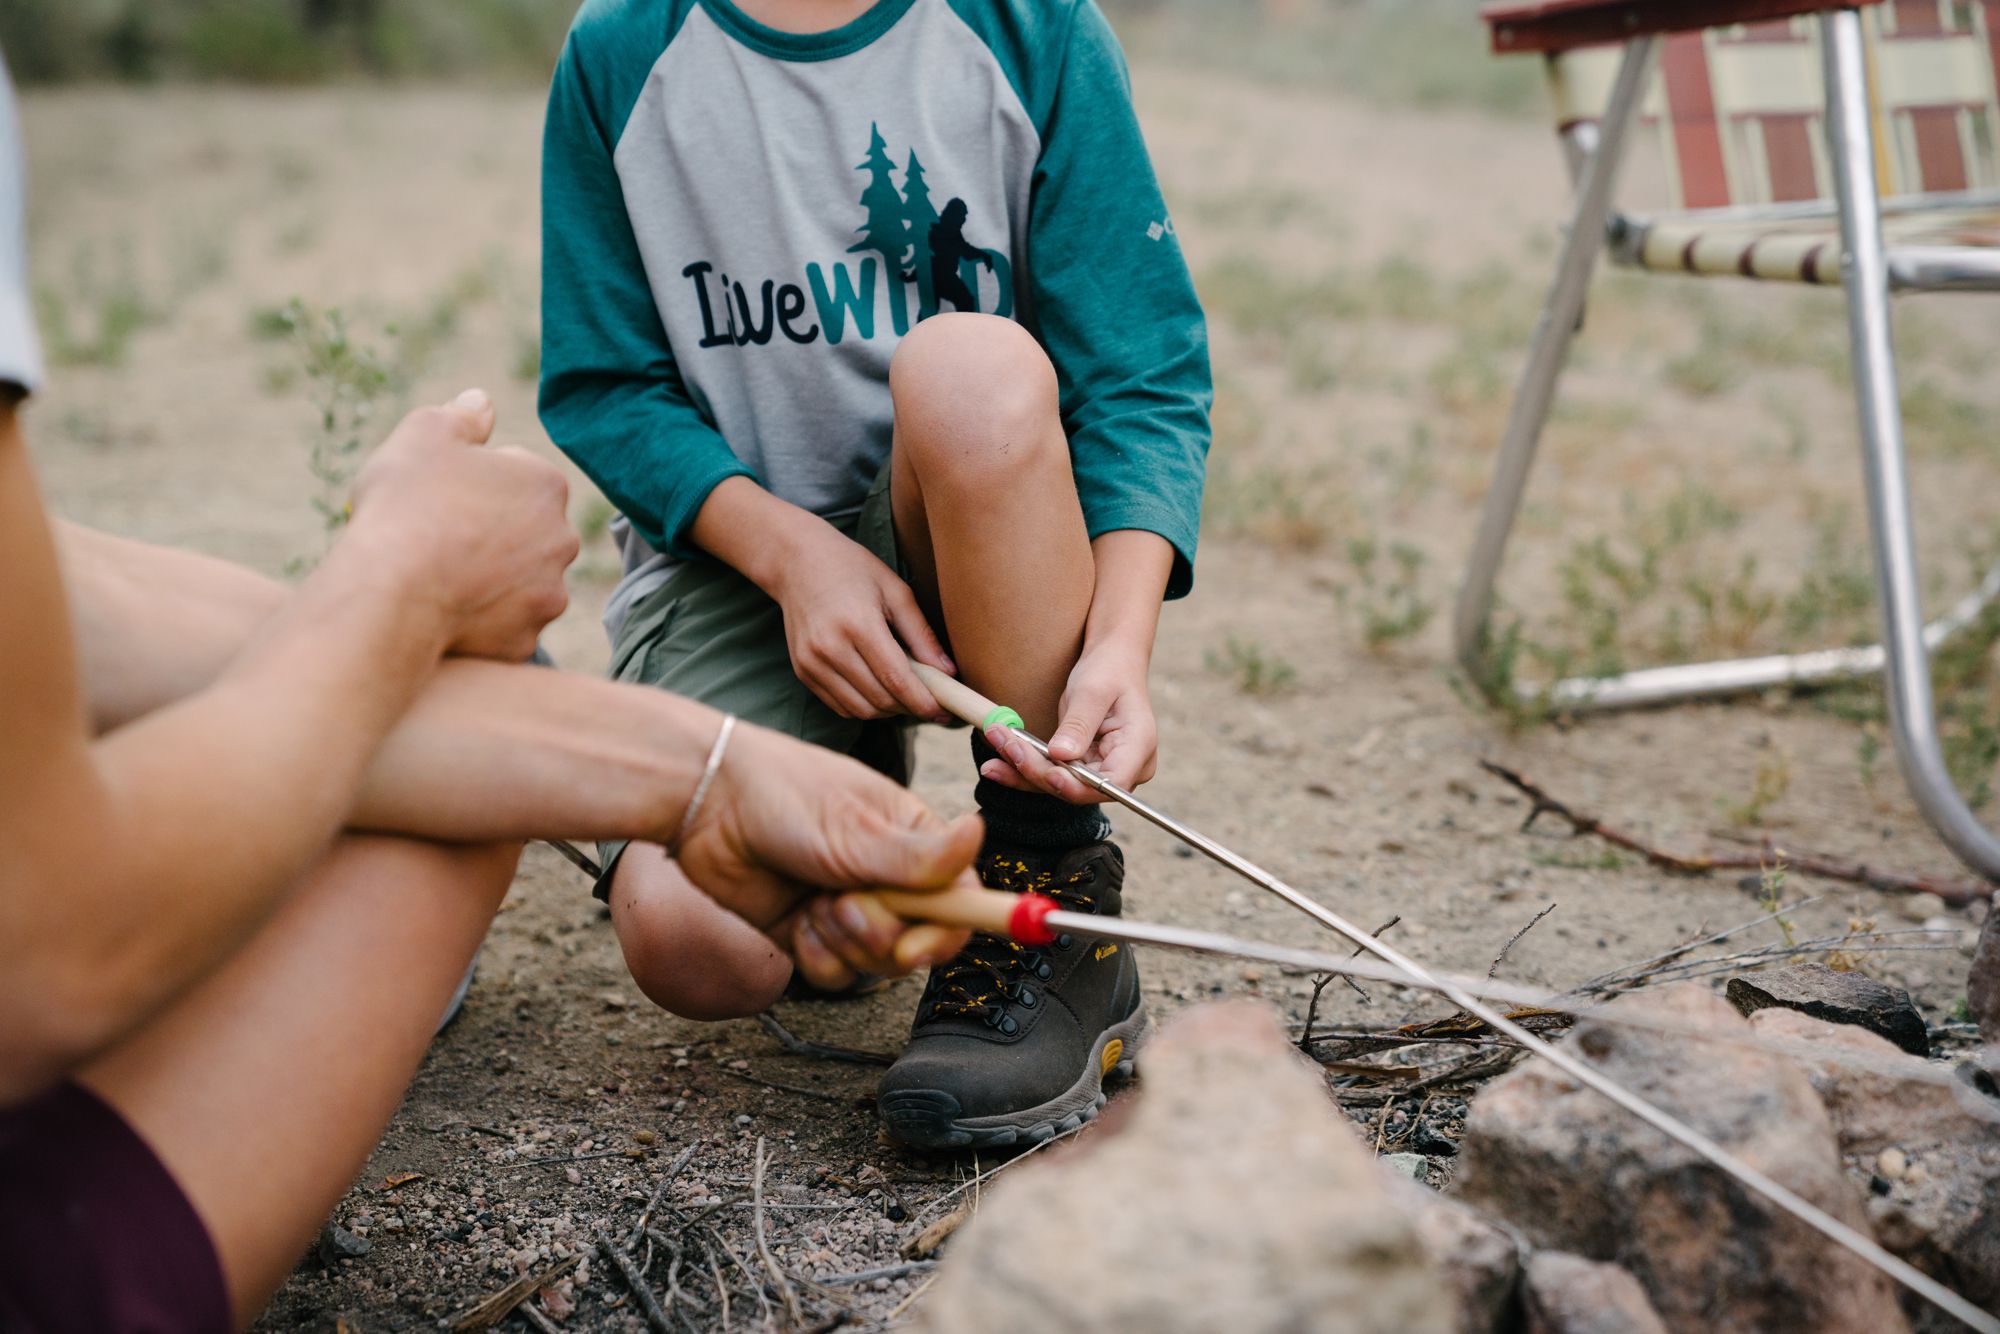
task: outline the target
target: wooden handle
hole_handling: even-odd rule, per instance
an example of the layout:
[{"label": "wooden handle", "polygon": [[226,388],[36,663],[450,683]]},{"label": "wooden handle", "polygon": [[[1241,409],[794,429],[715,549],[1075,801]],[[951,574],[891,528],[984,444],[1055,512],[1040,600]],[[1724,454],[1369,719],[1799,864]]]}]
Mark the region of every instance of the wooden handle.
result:
[{"label": "wooden handle", "polygon": [[912,660],[910,666],[919,679],[945,709],[960,719],[976,727],[984,727],[991,716],[1002,711],[1001,707],[961,681],[925,664]]},{"label": "wooden handle", "polygon": [[1010,935],[1009,920],[1018,903],[1018,895],[966,886],[956,886],[943,891],[930,893],[881,890],[872,892],[872,896],[897,915],[909,920],[964,927],[1005,937]]}]

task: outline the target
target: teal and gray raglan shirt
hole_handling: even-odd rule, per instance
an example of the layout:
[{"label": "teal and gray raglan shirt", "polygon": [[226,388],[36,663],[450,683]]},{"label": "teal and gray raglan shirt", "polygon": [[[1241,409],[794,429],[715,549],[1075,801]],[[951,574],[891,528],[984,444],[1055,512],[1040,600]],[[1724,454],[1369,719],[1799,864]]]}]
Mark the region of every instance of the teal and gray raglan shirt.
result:
[{"label": "teal and gray raglan shirt", "polygon": [[975,310],[1017,319],[1035,334],[1055,364],[1078,488],[1090,534],[1134,527],[1162,534],[1178,552],[1168,594],[1190,587],[1209,432],[1210,383],[1204,320],[1135,117],[1124,59],[1094,0],[882,0],[844,28],[804,36],[756,23],[729,0],[588,0],[574,24],[553,81],[545,136],[542,418],[551,435],[619,508],[628,571],[606,618],[612,624],[692,553],[687,533],[710,490],[730,475],[748,475],[780,497],[836,522],[857,512],[890,450],[892,419],[887,371],[901,335],[939,310]]}]

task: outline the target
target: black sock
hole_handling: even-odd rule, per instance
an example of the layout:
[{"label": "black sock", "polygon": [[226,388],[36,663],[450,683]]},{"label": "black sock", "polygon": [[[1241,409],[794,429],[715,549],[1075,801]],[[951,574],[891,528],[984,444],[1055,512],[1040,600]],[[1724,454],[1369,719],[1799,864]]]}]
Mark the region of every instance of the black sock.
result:
[{"label": "black sock", "polygon": [[[1104,840],[1111,834],[1111,824],[1098,805],[1075,805],[1047,793],[1015,790],[981,776],[976,784],[975,799],[985,822],[989,843],[1046,851],[1065,851]],[[998,756],[983,734],[975,729],[970,738],[975,769]]]}]

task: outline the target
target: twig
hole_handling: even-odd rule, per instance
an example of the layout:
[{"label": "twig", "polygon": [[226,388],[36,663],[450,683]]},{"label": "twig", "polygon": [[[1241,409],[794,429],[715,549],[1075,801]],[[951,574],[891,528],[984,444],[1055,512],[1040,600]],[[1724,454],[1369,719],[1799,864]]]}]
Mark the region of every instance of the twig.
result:
[{"label": "twig", "polygon": [[1507,941],[1490,965],[1487,977],[1490,980],[1494,978],[1499,967],[1516,943],[1526,935],[1536,925],[1555,910],[1558,905],[1552,901],[1548,906],[1537,913]]},{"label": "twig", "polygon": [[821,1059],[857,1064],[887,1066],[892,1065],[896,1058],[890,1054],[837,1046],[799,1038],[793,1034],[768,1010],[755,1016],[759,1022],[781,1045],[790,1054]]},{"label": "twig", "polygon": [[924,1211],[926,1215],[936,1211],[938,1207],[967,1190],[980,1186],[984,1181],[1009,1169],[1047,1147],[1078,1134],[1093,1123],[1085,1122],[1070,1130],[1063,1131],[1033,1145],[1021,1153],[991,1168],[932,1200]]},{"label": "twig", "polygon": [[[1480,766],[1527,796],[1533,804],[1520,829],[1526,833],[1543,814],[1554,815],[1569,824],[1573,836],[1591,835],[1643,858],[1649,864],[1678,875],[1705,876],[1718,871],[1765,869],[1776,857],[1797,872],[1869,887],[1885,892],[1932,893],[1956,907],[1993,896],[1995,886],[1990,882],[1936,878],[1884,870],[1847,859],[1779,847],[1768,836],[1756,842],[1757,854],[1710,853],[1687,856],[1658,847],[1604,824],[1601,820],[1574,810],[1516,771],[1482,758]],[[1751,841],[1739,835],[1731,835],[1730,840]]]},{"label": "twig", "polygon": [[[1323,990],[1333,975],[1316,976],[1305,1027],[1305,1036],[1297,1043],[1301,1050],[1306,1050],[1311,1040],[1311,1030]],[[1351,976],[1340,975],[1342,980],[1360,997],[1364,1004],[1372,1004],[1372,998]],[[1390,918],[1371,933],[1373,938],[1378,938],[1401,921],[1401,917],[1399,913]],[[1363,947],[1357,947],[1348,957],[1358,957],[1363,951]]]},{"label": "twig", "polygon": [[1516,1050],[1481,1054],[1453,1064],[1433,1075],[1386,1089],[1334,1088],[1335,1099],[1346,1105],[1377,1105],[1389,1103],[1431,1089],[1474,1082],[1496,1076],[1512,1066],[1521,1053]]},{"label": "twig", "polygon": [[937,1280],[937,1276],[933,1274],[928,1278],[883,1318],[884,1325],[894,1321],[903,1314],[922,1297]]},{"label": "twig", "polygon": [[673,1160],[660,1180],[625,1242],[625,1249],[631,1251],[645,1236],[647,1227],[662,1202],[669,1187],[694,1157],[699,1147],[698,1143],[689,1145]]},{"label": "twig", "polygon": [[595,1238],[598,1248],[615,1267],[638,1303],[648,1325],[658,1334],[673,1334],[673,1328],[664,1309],[660,1305],[647,1282],[628,1255],[612,1239],[600,1223],[595,1229]]},{"label": "twig", "polygon": [[719,1264],[716,1259],[714,1251],[704,1238],[701,1243],[711,1276],[717,1290],[720,1306],[720,1323],[725,1334],[731,1329],[729,1290],[723,1279]]},{"label": "twig", "polygon": [[934,1260],[919,1260],[899,1264],[816,1278],[815,1282],[828,1287],[857,1285],[881,1279],[895,1279],[917,1273],[927,1272],[937,1267],[939,1262]]},{"label": "twig", "polygon": [[503,1320],[540,1288],[554,1282],[566,1274],[580,1262],[580,1256],[572,1255],[544,1269],[538,1274],[524,1275],[497,1292],[442,1322],[443,1328],[454,1334],[470,1334],[487,1329]]},{"label": "twig", "polygon": [[717,1066],[720,1073],[751,1084],[810,1098],[847,1105],[854,1101],[853,1096],[818,1090],[768,1079],[745,1072]]},{"label": "twig", "polygon": [[740,1272],[748,1279],[752,1292],[757,1298],[764,1322],[767,1326],[773,1323],[774,1317],[765,1289],[765,1283],[736,1252],[721,1233],[710,1224],[704,1228]]},{"label": "twig", "polygon": [[753,1190],[753,1218],[755,1238],[760,1258],[774,1280],[786,1307],[791,1325],[795,1327],[803,1322],[796,1292],[789,1278],[777,1263],[769,1247],[766,1232],[763,1187],[768,1162],[764,1138],[760,1135],[757,1141]]},{"label": "twig", "polygon": [[562,1334],[557,1326],[531,1302],[523,1302],[515,1312],[520,1315],[541,1334]]},{"label": "twig", "polygon": [[507,1170],[530,1167],[578,1163],[616,1157],[630,1158],[643,1155],[643,1150],[627,1148],[594,1152],[587,1154],[564,1156],[551,1156],[532,1159],[520,1159],[510,1163],[488,1163],[483,1165],[492,1170]]}]

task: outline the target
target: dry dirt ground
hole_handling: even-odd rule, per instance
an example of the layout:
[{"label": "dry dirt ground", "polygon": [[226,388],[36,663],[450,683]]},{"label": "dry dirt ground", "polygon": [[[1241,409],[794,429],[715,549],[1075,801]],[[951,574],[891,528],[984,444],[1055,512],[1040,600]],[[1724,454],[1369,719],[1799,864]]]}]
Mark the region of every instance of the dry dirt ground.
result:
[{"label": "dry dirt ground", "polygon": [[[1520,832],[1525,806],[1476,767],[1481,756],[1513,762],[1576,802],[1677,847],[1702,847],[1717,826],[1753,830],[1911,871],[1956,872],[1901,790],[1866,698],[1742,701],[1567,723],[1508,717],[1474,705],[1448,669],[1444,614],[1550,258],[1566,194],[1553,141],[1540,124],[1393,108],[1142,64],[1141,108],[1213,321],[1219,397],[1209,522],[1195,595],[1167,610],[1154,673],[1165,742],[1155,800],[1370,926],[1398,913],[1402,947],[1434,964],[1482,971],[1511,934],[1547,904],[1557,910],[1513,949],[1503,976],[1565,984],[1760,912],[1738,879],[1681,880],[1552,829]],[[298,93],[84,90],[29,98],[35,268],[61,364],[28,425],[52,503],[71,518],[281,571],[322,544],[307,461],[319,418],[283,306],[339,307],[393,374],[376,414],[478,381],[500,401],[503,437],[552,454],[533,417],[539,98],[534,92],[347,90]],[[892,1266],[973,1163],[903,1152],[877,1138],[869,1068],[789,1055],[755,1022],[691,1025],[653,1010],[627,981],[605,918],[566,863],[535,848],[491,934],[463,1019],[442,1038],[337,1219],[372,1245],[360,1259],[309,1258],[263,1319],[267,1329],[400,1329],[447,1314],[587,1242],[595,1223],[627,1230],[669,1160],[696,1151],[667,1198],[679,1211],[744,1190],[756,1140],[768,1142],[775,1255],[801,1276]],[[1865,635],[1865,547],[1837,308],[1825,294],[1616,275],[1603,281],[1509,571],[1510,602],[1545,653],[1588,662]],[[1906,312],[1920,527],[1938,606],[1995,533],[1995,308],[1944,300]],[[1132,913],[1295,943],[1325,943],[1301,918],[1127,819]],[[1310,980],[1230,961],[1151,956],[1147,1002],[1162,1012],[1215,993],[1257,994],[1300,1016]],[[575,513],[592,538],[551,646],[568,670],[599,671],[606,655],[596,620],[612,575],[602,504],[579,484]],[[800,1036],[889,1052],[899,1044],[919,987],[909,980],[856,1003],[781,1007]],[[1785,894],[1823,896],[1792,914],[1801,935],[1911,924],[1908,903],[1795,876]],[[597,1258],[546,1300],[568,1329],[642,1328],[623,1287]],[[1950,935],[1942,951],[1880,954],[1871,968],[1910,987],[1936,1023],[1960,1000],[1965,957]],[[686,1231],[678,1320],[721,1326],[708,1257],[733,1264],[699,1224]],[[947,811],[968,801],[961,737],[923,739],[920,790]],[[1974,653],[1959,733],[1968,784],[1992,777],[1984,664]],[[1415,996],[1331,989],[1326,1014],[1343,1024],[1436,1012]],[[840,1289],[862,1325],[903,1319],[916,1274]],[[726,1246],[754,1266],[749,1210],[717,1211]],[[734,1276],[736,1325],[764,1318]]]}]

